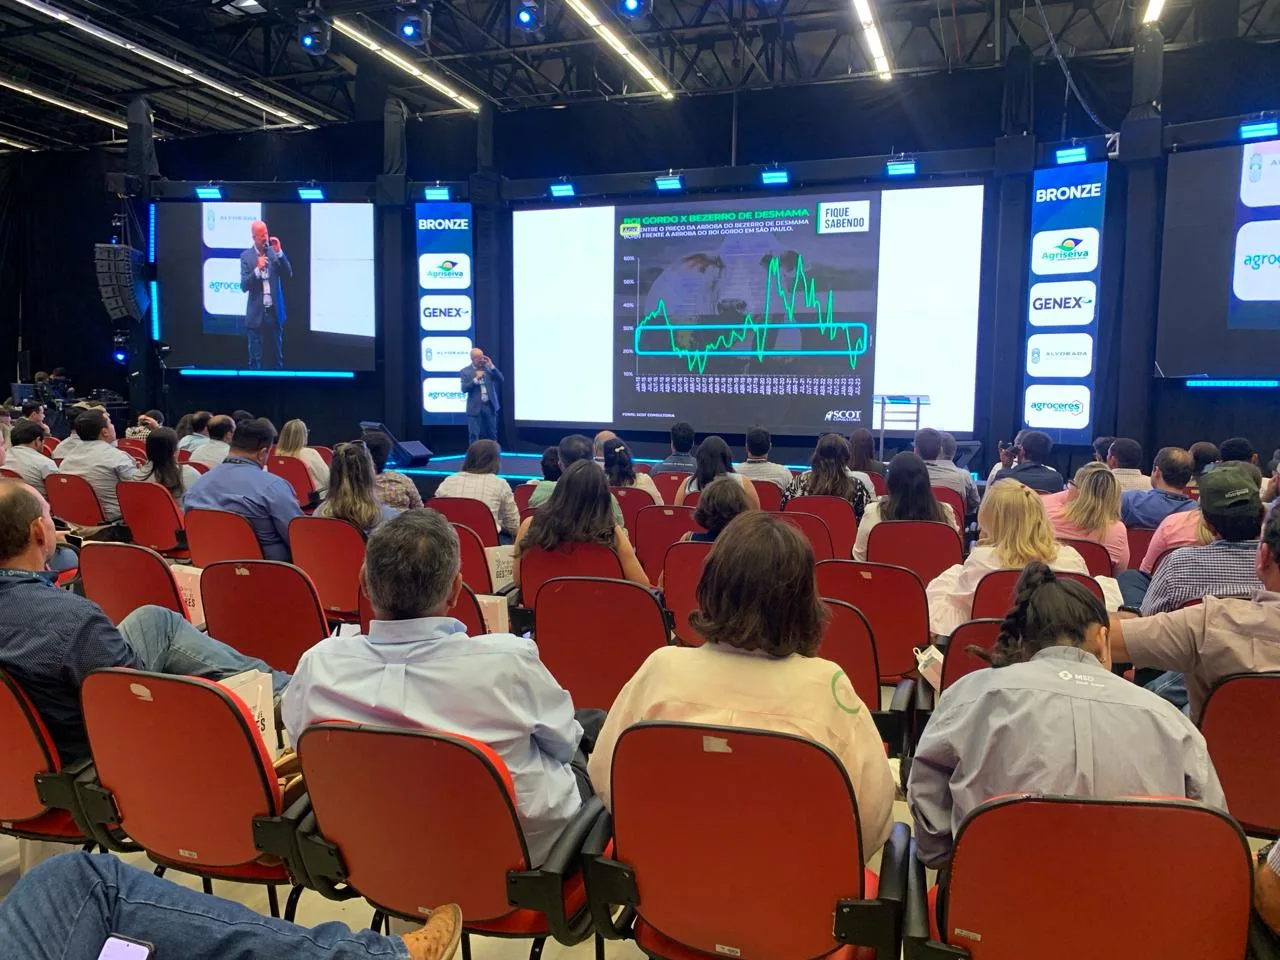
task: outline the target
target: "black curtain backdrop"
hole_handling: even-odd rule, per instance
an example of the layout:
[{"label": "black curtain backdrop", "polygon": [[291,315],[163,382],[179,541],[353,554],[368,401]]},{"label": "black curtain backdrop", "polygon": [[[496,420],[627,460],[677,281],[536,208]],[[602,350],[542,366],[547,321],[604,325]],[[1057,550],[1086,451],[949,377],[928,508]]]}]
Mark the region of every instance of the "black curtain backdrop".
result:
[{"label": "black curtain backdrop", "polygon": [[[19,333],[36,370],[65,365],[81,389],[99,386],[127,391],[127,371],[110,360],[112,327],[98,301],[90,247],[111,238],[111,216],[120,206],[104,189],[105,174],[123,167],[124,143],[114,147],[0,157],[0,363],[9,381],[16,368]],[[747,164],[990,145],[1000,133],[1003,69],[987,68],[924,76],[739,93],[737,163]],[[729,164],[732,156],[732,95],[684,97],[673,103],[630,102],[594,103],[497,115],[494,122],[496,172],[509,177],[567,176]],[[381,169],[382,130],[374,120],[297,133],[261,132],[158,142],[157,153],[162,176],[178,180],[372,180]],[[378,371],[347,381],[230,381],[171,378],[170,407],[174,414],[196,407],[245,407],[279,421],[293,415],[307,419],[319,443],[350,436],[359,418],[386,419],[383,368],[385,344],[399,342],[383,337]],[[1166,53],[1163,106],[1166,122],[1185,122],[1275,108],[1274,91],[1280,87],[1280,45],[1231,41]],[[1204,401],[1177,383],[1153,386],[1151,440],[1162,443],[1251,432],[1264,445],[1277,410],[1252,398]],[[413,179],[465,179],[476,170],[476,122],[470,117],[452,116],[408,122],[408,174]],[[1105,124],[1117,129],[1129,108],[1132,58],[1119,55],[1071,61],[1076,84]],[[1064,98],[1064,81],[1056,62],[1034,67],[1034,131],[1041,141],[1093,135],[1098,131],[1078,104]],[[407,289],[402,303],[381,303],[383,320],[413,315]],[[1113,397],[1122,373],[1112,361],[1098,386]],[[427,441],[442,448],[464,443],[451,431],[432,431]],[[508,332],[488,329],[478,335],[499,344]],[[1114,400],[1103,396],[1099,411],[1114,416]],[[1147,378],[1147,371],[1123,371],[1123,376]]]}]

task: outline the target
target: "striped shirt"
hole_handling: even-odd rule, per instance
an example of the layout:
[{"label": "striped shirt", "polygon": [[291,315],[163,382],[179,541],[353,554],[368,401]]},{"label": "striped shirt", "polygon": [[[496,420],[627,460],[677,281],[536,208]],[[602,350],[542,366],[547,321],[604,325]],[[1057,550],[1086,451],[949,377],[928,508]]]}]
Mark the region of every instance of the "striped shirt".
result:
[{"label": "striped shirt", "polygon": [[1250,597],[1263,589],[1256,572],[1257,540],[1243,541],[1216,540],[1206,545],[1180,548],[1172,553],[1155,572],[1142,603],[1141,614],[1145,616],[1177,609],[1187,603],[1206,596],[1229,597]]}]

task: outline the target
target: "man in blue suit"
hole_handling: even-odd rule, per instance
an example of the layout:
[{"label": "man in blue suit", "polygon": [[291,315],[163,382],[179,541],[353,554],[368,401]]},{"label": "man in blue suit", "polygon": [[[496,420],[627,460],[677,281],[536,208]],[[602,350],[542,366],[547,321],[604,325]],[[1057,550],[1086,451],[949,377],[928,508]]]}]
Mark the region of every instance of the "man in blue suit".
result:
[{"label": "man in blue suit", "polygon": [[255,220],[251,226],[253,245],[241,253],[241,289],[248,294],[245,322],[248,350],[248,367],[253,370],[262,368],[262,338],[264,325],[274,329],[275,355],[275,369],[283,369],[283,329],[286,317],[281,279],[285,276],[292,277],[292,269],[287,256],[283,253],[279,239],[268,235],[267,224]]},{"label": "man in blue suit", "polygon": [[497,413],[501,409],[496,389],[503,381],[503,375],[481,349],[471,349],[471,364],[460,371],[460,388],[467,398],[466,412],[468,417],[469,442],[473,443],[479,439],[497,439]]}]

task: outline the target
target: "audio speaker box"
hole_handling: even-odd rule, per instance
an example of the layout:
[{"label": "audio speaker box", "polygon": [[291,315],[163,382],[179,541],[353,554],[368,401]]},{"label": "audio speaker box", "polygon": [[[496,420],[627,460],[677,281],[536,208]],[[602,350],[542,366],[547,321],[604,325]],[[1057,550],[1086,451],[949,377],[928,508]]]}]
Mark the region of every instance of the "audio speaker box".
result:
[{"label": "audio speaker box", "polygon": [[150,306],[142,251],[119,244],[94,244],[95,268],[101,300],[111,320],[128,319],[139,322],[144,318]]}]

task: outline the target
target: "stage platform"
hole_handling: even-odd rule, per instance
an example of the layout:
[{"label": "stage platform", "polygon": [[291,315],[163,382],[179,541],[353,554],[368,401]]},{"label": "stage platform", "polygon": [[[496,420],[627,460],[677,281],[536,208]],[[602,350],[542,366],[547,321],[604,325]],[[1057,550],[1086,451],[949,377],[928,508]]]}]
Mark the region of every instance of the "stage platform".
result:
[{"label": "stage platform", "polygon": [[[542,453],[514,453],[504,452],[502,456],[499,475],[505,479],[513,481],[525,481],[531,479],[542,479],[540,465]],[[427,467],[418,468],[403,468],[398,471],[408,475],[441,478],[460,471],[465,457],[465,453],[434,455]],[[810,469],[808,463],[802,464],[785,464],[789,469],[803,471]],[[660,461],[646,458],[636,458],[636,462],[652,465]]]}]

